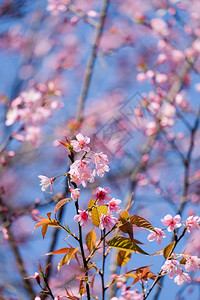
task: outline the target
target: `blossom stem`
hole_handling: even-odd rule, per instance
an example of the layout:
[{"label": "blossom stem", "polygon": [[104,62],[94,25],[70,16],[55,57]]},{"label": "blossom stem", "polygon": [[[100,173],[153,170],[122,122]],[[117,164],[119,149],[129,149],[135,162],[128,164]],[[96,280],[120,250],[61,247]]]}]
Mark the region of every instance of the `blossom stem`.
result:
[{"label": "blossom stem", "polygon": [[100,273],[102,284],[102,300],[106,299],[105,298],[105,288],[104,279],[105,263],[105,257],[106,259],[105,250],[105,230],[104,228],[102,232],[101,230],[101,238],[103,241],[103,246],[102,261],[102,269]]}]

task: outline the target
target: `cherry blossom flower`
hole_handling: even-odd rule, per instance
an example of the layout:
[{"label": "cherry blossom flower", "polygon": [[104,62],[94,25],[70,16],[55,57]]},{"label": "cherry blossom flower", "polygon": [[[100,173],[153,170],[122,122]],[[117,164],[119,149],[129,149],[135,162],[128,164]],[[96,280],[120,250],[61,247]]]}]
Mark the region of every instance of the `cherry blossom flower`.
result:
[{"label": "cherry blossom flower", "polygon": [[155,32],[164,36],[165,36],[169,35],[169,32],[168,27],[165,21],[160,18],[155,18],[151,20],[150,23],[152,28]]},{"label": "cherry blossom flower", "polygon": [[122,295],[123,299],[130,300],[142,300],[143,298],[143,294],[141,294],[136,290],[131,290],[127,289],[127,290],[122,292],[121,297]]},{"label": "cherry blossom flower", "polygon": [[186,261],[185,268],[187,272],[192,271],[198,271],[200,267],[200,258],[199,258],[196,256],[190,256],[189,254],[189,257],[185,257],[186,259]]},{"label": "cherry blossom flower", "polygon": [[181,272],[174,278],[174,282],[178,284],[176,285],[182,285],[185,281],[189,283],[191,283],[191,279],[189,275],[186,273],[185,274],[181,268]]},{"label": "cherry blossom flower", "polygon": [[170,232],[174,230],[176,228],[177,228],[181,227],[182,223],[181,225],[181,217],[180,215],[176,215],[174,218],[169,214],[168,214],[163,218],[165,219],[161,219],[161,223],[162,222],[164,226],[168,226],[167,230]]},{"label": "cherry blossom flower", "polygon": [[69,189],[71,193],[71,198],[76,202],[80,196],[80,191],[79,193],[80,189],[80,188],[73,189],[72,187],[69,187]]},{"label": "cherry blossom flower", "polygon": [[94,175],[95,177],[96,173],[99,177],[103,177],[105,173],[105,172],[109,172],[110,168],[109,169],[108,163],[109,163],[107,155],[103,154],[103,152],[99,152],[101,153],[95,153],[93,157],[92,156],[92,160],[95,166]]},{"label": "cherry blossom flower", "polygon": [[178,266],[180,265],[178,261],[176,260],[166,260],[164,264],[161,268],[164,272],[168,272],[167,273],[169,277],[169,278],[173,278],[175,276],[173,275],[181,274],[179,273],[183,270]]},{"label": "cherry blossom flower", "polygon": [[68,5],[71,3],[67,0],[48,0],[48,3],[47,10],[52,12],[53,15],[57,15],[60,12],[65,12],[67,9],[67,5]]},{"label": "cherry blossom flower", "polygon": [[194,229],[200,229],[200,218],[199,216],[195,216],[191,215],[193,216],[188,217],[186,221],[187,230],[190,234]]},{"label": "cherry blossom flower", "polygon": [[70,170],[69,172],[71,180],[78,185],[82,184],[84,188],[85,187],[87,186],[87,182],[94,182],[94,177],[92,173],[92,169],[88,165],[89,162],[85,160],[77,160],[70,166]]},{"label": "cherry blossom flower", "polygon": [[103,205],[104,203],[104,201],[108,201],[112,199],[113,198],[109,195],[106,195],[111,192],[111,189],[109,187],[101,188],[103,187],[100,187],[96,188],[94,193],[93,193],[91,197],[93,201],[98,199],[98,205]]},{"label": "cherry blossom flower", "polygon": [[35,300],[41,300],[41,299],[38,294],[34,299]]},{"label": "cherry blossom flower", "polygon": [[160,246],[162,239],[162,238],[166,238],[166,236],[164,232],[160,229],[155,227],[156,228],[154,228],[156,232],[154,232],[148,235],[147,239],[151,242],[157,239],[158,246],[159,244]]},{"label": "cherry blossom flower", "polygon": [[80,213],[74,216],[74,221],[79,222],[80,222],[80,225],[83,226],[89,223],[90,223],[91,219],[90,218],[90,213],[88,211],[81,209],[78,210],[78,212]]},{"label": "cherry blossom flower", "polygon": [[146,126],[146,132],[145,132],[147,136],[149,136],[154,135],[157,131],[157,126],[155,121],[150,121],[152,122],[148,122]]},{"label": "cherry blossom flower", "polygon": [[76,140],[72,140],[71,143],[72,147],[73,145],[73,150],[76,152],[85,151],[89,152],[90,150],[90,149],[87,145],[89,142],[90,144],[90,138],[86,137],[85,137],[80,133],[76,135],[77,142]]},{"label": "cherry blossom flower", "polygon": [[121,201],[122,200],[113,198],[109,201],[108,205],[109,211],[115,211],[116,213],[120,213],[121,211],[121,209],[119,205],[121,202]]},{"label": "cherry blossom flower", "polygon": [[52,193],[52,184],[55,179],[56,178],[51,178],[41,175],[37,176],[41,179],[40,186],[42,186],[41,189],[42,191],[46,191],[50,186],[50,193]]},{"label": "cherry blossom flower", "polygon": [[121,297],[112,297],[111,300],[142,300],[143,298],[143,294],[140,294],[137,290],[133,290],[127,289],[127,286],[125,285],[124,284],[122,288],[122,292],[120,296]]},{"label": "cherry blossom flower", "polygon": [[157,83],[162,84],[166,82],[168,78],[166,74],[158,73],[157,75],[156,73],[155,81],[156,79]]},{"label": "cherry blossom flower", "polygon": [[108,213],[108,215],[104,215],[102,214],[100,218],[100,223],[99,227],[102,231],[104,228],[107,229],[109,232],[112,228],[114,223],[115,224],[117,222],[117,218],[113,217],[111,213]]},{"label": "cherry blossom flower", "polygon": [[2,228],[2,230],[1,230],[5,239],[5,240],[9,240],[8,230],[6,228]]}]

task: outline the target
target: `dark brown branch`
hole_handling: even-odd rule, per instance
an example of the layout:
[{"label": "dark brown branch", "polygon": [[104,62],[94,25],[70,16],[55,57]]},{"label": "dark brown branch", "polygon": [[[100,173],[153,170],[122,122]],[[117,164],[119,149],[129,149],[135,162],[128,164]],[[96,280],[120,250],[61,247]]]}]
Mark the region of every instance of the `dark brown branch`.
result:
[{"label": "dark brown branch", "polygon": [[[29,296],[31,300],[35,298],[35,294],[30,281],[31,280],[26,279],[26,280],[23,279],[28,277],[28,276],[25,269],[21,255],[18,247],[14,237],[12,233],[11,227],[9,224],[7,227],[7,231],[9,238],[8,242],[9,242],[15,257],[17,267],[21,275],[23,282],[24,288]],[[0,214],[2,218],[3,222],[7,223],[7,218],[5,213],[3,209],[3,205],[1,197],[0,198]]]}]

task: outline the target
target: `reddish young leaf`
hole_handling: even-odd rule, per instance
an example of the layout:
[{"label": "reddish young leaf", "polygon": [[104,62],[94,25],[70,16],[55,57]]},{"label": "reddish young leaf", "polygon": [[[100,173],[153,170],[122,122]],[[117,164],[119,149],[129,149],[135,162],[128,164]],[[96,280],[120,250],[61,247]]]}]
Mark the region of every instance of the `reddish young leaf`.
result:
[{"label": "reddish young leaf", "polygon": [[57,220],[54,220],[49,218],[45,218],[38,216],[36,217],[40,219],[40,221],[38,221],[38,224],[37,222],[34,229],[38,228],[40,226],[47,225],[53,227],[59,227],[59,224]]},{"label": "reddish young leaf", "polygon": [[[50,218],[45,218],[37,216],[40,220],[39,222],[38,220],[38,224],[37,222],[34,229],[39,228],[37,227],[42,226],[42,229],[41,230],[43,238],[45,237],[48,227],[48,226],[55,227],[59,227],[59,224],[57,220],[54,220],[49,217]],[[50,213],[47,214],[50,216]]]},{"label": "reddish young leaf", "polygon": [[70,252],[72,248],[68,247],[69,248],[65,247],[66,248],[62,248],[49,253],[44,254],[47,255],[62,254],[69,253],[69,250]]},{"label": "reddish young leaf", "polygon": [[65,198],[61,200],[59,200],[54,209],[54,213],[56,214],[59,209],[68,202],[72,200],[71,198]]}]

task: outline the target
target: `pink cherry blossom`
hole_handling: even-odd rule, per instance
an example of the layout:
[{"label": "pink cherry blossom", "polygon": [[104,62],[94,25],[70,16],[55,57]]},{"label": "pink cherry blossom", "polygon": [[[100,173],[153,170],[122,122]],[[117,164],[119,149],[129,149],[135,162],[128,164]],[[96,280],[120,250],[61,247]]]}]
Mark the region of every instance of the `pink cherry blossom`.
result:
[{"label": "pink cherry blossom", "polygon": [[167,60],[167,58],[166,54],[162,53],[160,54],[159,55],[157,59],[157,64],[159,65],[163,63]]},{"label": "pink cherry blossom", "polygon": [[187,230],[190,234],[194,229],[200,229],[200,218],[199,216],[195,216],[191,215],[193,216],[188,217],[186,221]]},{"label": "pink cherry blossom", "polygon": [[142,82],[146,80],[146,75],[143,71],[142,73],[137,74],[137,81]]},{"label": "pink cherry blossom", "polygon": [[85,151],[89,152],[90,150],[90,149],[87,145],[89,142],[90,144],[90,138],[86,137],[85,137],[80,133],[76,135],[77,142],[76,140],[72,140],[71,143],[72,147],[73,145],[73,150],[76,152]]},{"label": "pink cherry blossom", "polygon": [[121,296],[124,297],[121,299],[132,300],[142,300],[143,298],[143,294],[140,294],[137,290],[133,290],[127,289],[127,290],[122,292]]},{"label": "pink cherry blossom", "polygon": [[161,219],[161,223],[162,222],[164,226],[168,226],[167,230],[170,232],[177,228],[181,227],[182,223],[181,225],[181,216],[179,215],[177,215],[173,218],[170,214],[168,214],[163,218],[165,219]]},{"label": "pink cherry blossom", "polygon": [[166,260],[164,264],[161,268],[164,272],[168,272],[167,273],[169,277],[169,278],[173,278],[175,276],[173,275],[181,274],[179,273],[183,270],[178,266],[180,265],[178,261],[176,260]]},{"label": "pink cherry blossom", "polygon": [[98,199],[98,205],[103,205],[104,203],[104,201],[108,201],[111,200],[112,197],[110,195],[106,195],[111,192],[111,189],[108,187],[103,188],[99,187],[95,189],[95,193],[93,193],[91,197],[93,201]]},{"label": "pink cherry blossom", "polygon": [[67,5],[68,5],[71,3],[67,0],[48,0],[48,3],[47,10],[51,11],[53,15],[57,15],[60,12],[65,12],[67,9]]},{"label": "pink cherry blossom", "polygon": [[149,136],[154,135],[157,131],[157,126],[155,121],[151,121],[147,123],[146,128],[146,132],[145,132],[147,136]]},{"label": "pink cherry blossom", "polygon": [[71,187],[69,187],[69,189],[71,193],[71,198],[76,202],[80,196],[80,191],[79,193],[80,189],[81,188],[77,188],[75,189]]},{"label": "pink cherry blossom", "polygon": [[52,184],[54,180],[54,178],[50,178],[42,175],[37,176],[41,179],[40,186],[42,186],[41,189],[42,191],[46,191],[50,186],[50,193],[52,193]]},{"label": "pink cherry blossom", "polygon": [[87,186],[87,182],[94,182],[94,177],[92,173],[92,170],[89,165],[88,167],[89,162],[85,160],[77,160],[70,166],[70,170],[69,172],[71,180],[78,185],[82,184],[84,188],[85,187]]},{"label": "pink cherry blossom", "polygon": [[6,228],[2,228],[2,230],[1,230],[5,239],[5,240],[9,240],[8,230]]},{"label": "pink cherry blossom", "polygon": [[41,299],[38,294],[34,299],[35,300],[41,300]]},{"label": "pink cherry blossom", "polygon": [[165,36],[169,35],[169,32],[168,27],[165,21],[160,18],[155,18],[151,20],[150,23],[152,28],[155,32],[164,36]]},{"label": "pink cherry blossom", "polygon": [[83,226],[89,223],[90,223],[91,219],[90,218],[90,213],[88,211],[81,209],[78,210],[78,212],[80,213],[74,216],[74,221],[79,222],[80,222],[80,225]]},{"label": "pink cherry blossom", "polygon": [[191,283],[191,279],[189,275],[186,273],[185,274],[181,268],[181,272],[174,278],[174,282],[178,284],[176,285],[182,285],[185,281],[189,283]]},{"label": "pink cherry blossom", "polygon": [[113,217],[111,213],[108,213],[108,215],[104,215],[102,214],[100,218],[100,223],[99,227],[102,231],[104,228],[107,229],[109,232],[112,228],[114,223],[115,224],[117,222],[117,218]]},{"label": "pink cherry blossom", "polygon": [[123,285],[122,289],[122,293],[121,293],[120,297],[112,297],[111,300],[142,300],[143,298],[143,294],[141,294],[136,290],[132,290],[128,289],[126,285]]},{"label": "pink cherry blossom", "polygon": [[121,211],[121,209],[119,205],[121,202],[121,201],[122,200],[113,198],[109,201],[108,205],[109,211],[115,211],[116,213],[120,213]]},{"label": "pink cherry blossom", "polygon": [[185,259],[186,257],[186,261],[185,268],[187,272],[192,271],[198,271],[200,267],[200,258],[199,258],[196,256],[190,256],[190,254],[188,258],[186,255]]},{"label": "pink cherry blossom", "polygon": [[157,83],[162,84],[166,82],[168,78],[166,74],[159,73],[157,74],[156,75],[155,79]]},{"label": "pink cherry blossom", "polygon": [[160,229],[155,227],[156,228],[154,228],[156,232],[154,232],[148,235],[147,239],[151,242],[157,239],[157,243],[160,245],[163,237],[164,239],[166,236],[164,232]]},{"label": "pink cherry blossom", "polygon": [[105,173],[105,172],[109,172],[110,168],[109,169],[108,163],[109,163],[107,155],[103,154],[103,152],[99,152],[101,153],[95,153],[93,157],[92,156],[92,161],[94,164],[95,165],[94,176],[97,174],[99,177],[103,177]]}]

